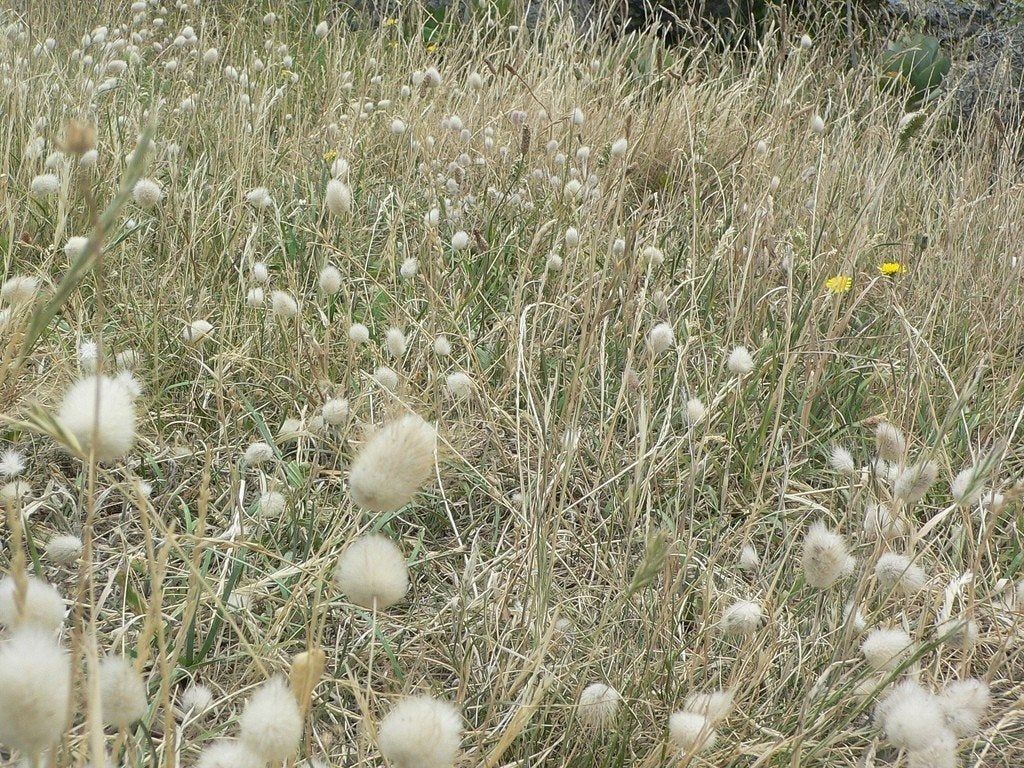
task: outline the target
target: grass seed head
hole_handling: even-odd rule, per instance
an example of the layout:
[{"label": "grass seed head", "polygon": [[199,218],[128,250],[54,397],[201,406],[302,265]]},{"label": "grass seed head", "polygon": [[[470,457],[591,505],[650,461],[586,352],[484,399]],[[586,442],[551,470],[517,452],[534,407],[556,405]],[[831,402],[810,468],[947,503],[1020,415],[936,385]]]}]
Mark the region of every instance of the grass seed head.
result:
[{"label": "grass seed head", "polygon": [[353,603],[367,609],[386,610],[401,600],[409,590],[408,570],[405,559],[397,545],[384,535],[372,534],[361,537],[347,547],[339,559],[334,572],[334,579],[342,593]]},{"label": "grass seed head", "polygon": [[451,768],[458,756],[461,742],[462,724],[461,714],[451,704],[428,696],[418,696],[405,699],[395,706],[382,720],[378,729],[378,746],[383,756],[397,768]]}]

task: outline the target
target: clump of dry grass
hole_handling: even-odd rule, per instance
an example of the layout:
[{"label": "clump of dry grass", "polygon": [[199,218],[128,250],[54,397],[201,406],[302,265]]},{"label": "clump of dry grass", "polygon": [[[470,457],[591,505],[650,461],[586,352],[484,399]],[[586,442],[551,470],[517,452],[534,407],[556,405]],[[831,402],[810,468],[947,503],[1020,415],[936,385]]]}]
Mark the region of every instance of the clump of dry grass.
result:
[{"label": "clump of dry grass", "polygon": [[870,55],[854,68],[827,18],[809,39],[770,27],[757,51],[672,51],[644,34],[587,42],[553,19],[535,32],[494,11],[425,39],[422,8],[362,30],[341,10],[279,2],[234,13],[228,5],[142,3],[101,9],[88,25],[45,2],[4,18],[0,57],[6,211],[0,303],[0,472],[5,580],[0,586],[0,759],[56,767],[113,764],[436,765],[858,765],[873,760],[920,765],[1019,764],[1024,587],[1019,558],[1024,321],[1016,243],[1024,215],[1016,168],[1020,137],[983,124],[953,133],[940,98],[910,123],[897,96],[879,91]]}]

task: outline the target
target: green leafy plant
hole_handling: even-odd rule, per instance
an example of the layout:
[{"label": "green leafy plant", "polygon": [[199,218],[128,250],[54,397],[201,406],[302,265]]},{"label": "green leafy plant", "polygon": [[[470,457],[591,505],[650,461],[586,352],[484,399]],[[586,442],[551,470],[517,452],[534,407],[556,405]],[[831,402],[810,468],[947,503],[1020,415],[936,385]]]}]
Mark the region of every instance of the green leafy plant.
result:
[{"label": "green leafy plant", "polygon": [[906,91],[909,105],[918,107],[932,97],[941,85],[951,66],[950,59],[942,51],[938,39],[918,33],[896,41],[889,43],[883,64],[882,87]]}]

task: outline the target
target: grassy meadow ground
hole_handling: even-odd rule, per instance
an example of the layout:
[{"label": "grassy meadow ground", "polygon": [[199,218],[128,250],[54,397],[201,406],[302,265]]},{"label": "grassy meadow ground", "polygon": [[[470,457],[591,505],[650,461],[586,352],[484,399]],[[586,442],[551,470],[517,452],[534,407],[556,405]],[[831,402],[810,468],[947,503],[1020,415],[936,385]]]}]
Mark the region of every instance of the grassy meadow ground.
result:
[{"label": "grassy meadow ground", "polygon": [[[1024,764],[1024,561],[1020,512],[1024,394],[1024,296],[1018,263],[1024,214],[1018,135],[983,116],[967,131],[950,128],[942,95],[910,119],[899,96],[882,92],[870,45],[855,68],[827,19],[806,48],[792,29],[742,53],[665,50],[648,36],[584,42],[559,25],[535,35],[488,14],[424,40],[419,12],[358,32],[325,3],[167,4],[80,10],[52,1],[5,13],[0,59],[1,282],[32,276],[5,289],[0,328],[0,449],[5,449],[1,561],[23,603],[27,573],[54,585],[69,611],[58,640],[72,655],[71,715],[57,746],[33,758],[0,737],[0,760],[52,765],[194,766],[209,743],[236,735],[245,701],[268,679],[325,654],[323,675],[295,685],[303,717],[301,748],[273,765],[382,766],[380,722],[405,695],[426,694],[455,704],[464,720],[457,766],[933,766],[951,765],[901,748],[873,714],[889,683],[908,678],[935,692],[952,680],[979,677],[991,686],[991,705],[955,746],[959,766]],[[413,502],[381,512],[353,502],[348,467],[372,430],[410,409],[437,426],[437,454]],[[120,369],[136,415],[130,449],[108,462],[78,451],[56,414],[69,387],[86,373]],[[408,564],[410,591],[384,611],[353,605],[332,575],[341,552],[371,530],[393,539]],[[126,727],[103,729],[97,659],[123,653],[145,681],[145,714]],[[733,710],[695,740],[667,723],[693,693],[729,690]],[[822,587],[805,536],[819,520],[842,535],[856,563]],[[898,663],[871,670],[861,646],[873,630],[897,628],[914,642]],[[605,722],[576,706],[582,691],[596,681],[619,691]],[[179,697],[197,683],[214,693],[208,710],[183,712]],[[417,756],[387,755],[395,768],[445,768],[427,749]],[[905,553],[917,568],[888,579],[879,559]],[[894,524],[880,532],[864,522],[880,502]],[[53,537],[77,536],[84,549],[62,558]],[[920,494],[913,476],[938,471]],[[970,466],[970,489],[950,484]]]}]

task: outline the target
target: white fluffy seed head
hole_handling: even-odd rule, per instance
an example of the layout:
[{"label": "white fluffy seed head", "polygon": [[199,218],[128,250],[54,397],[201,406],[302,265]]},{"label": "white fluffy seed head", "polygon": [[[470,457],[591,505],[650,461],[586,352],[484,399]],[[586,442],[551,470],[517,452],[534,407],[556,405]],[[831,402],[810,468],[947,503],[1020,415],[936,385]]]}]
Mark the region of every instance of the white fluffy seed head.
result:
[{"label": "white fluffy seed head", "polygon": [[909,523],[902,514],[894,511],[888,504],[881,502],[868,502],[865,508],[863,527],[865,538],[869,541],[874,541],[880,538],[886,540],[908,533]]},{"label": "white fluffy seed head", "polygon": [[297,751],[302,734],[303,722],[298,703],[284,677],[276,677],[269,680],[253,693],[247,702],[238,722],[241,742],[264,761],[278,764],[293,757]]},{"label": "white fluffy seed head", "polygon": [[83,542],[75,535],[55,535],[47,542],[44,553],[47,558],[56,564],[66,566],[74,564],[81,555],[83,548]]},{"label": "white fluffy seed head", "polygon": [[146,714],[147,706],[145,684],[141,676],[124,656],[107,656],[99,662],[99,682],[102,718],[105,724],[121,729],[127,727],[140,719]]},{"label": "white fluffy seed head", "polygon": [[60,178],[55,174],[41,174],[34,177],[30,183],[30,192],[33,197],[48,197],[56,194],[60,188]]},{"label": "white fluffy seed head", "polygon": [[343,216],[351,212],[353,205],[353,201],[351,189],[345,182],[338,178],[333,178],[328,182],[325,193],[325,204],[330,214],[337,216]]},{"label": "white fluffy seed head", "polygon": [[147,178],[143,178],[138,180],[133,188],[132,194],[135,201],[140,207],[148,209],[156,207],[161,201],[163,197],[163,192],[159,183],[152,179]]},{"label": "white fluffy seed head", "polygon": [[451,345],[446,336],[442,335],[436,337],[433,344],[433,350],[436,355],[440,357],[444,357],[450,355],[452,351]]},{"label": "white fluffy seed head", "polygon": [[935,696],[914,681],[904,681],[893,686],[880,701],[875,711],[876,721],[892,744],[900,749],[915,750],[924,749],[937,740],[947,731],[941,709]]},{"label": "white fluffy seed head", "polygon": [[268,491],[260,496],[258,504],[259,515],[267,519],[276,519],[281,517],[285,512],[287,508],[287,501],[284,495],[277,491]]},{"label": "white fluffy seed head", "polygon": [[418,269],[419,263],[417,259],[413,257],[408,257],[403,260],[399,272],[401,277],[408,280],[416,276]]},{"label": "white fluffy seed head", "polygon": [[895,589],[908,596],[914,595],[924,589],[928,580],[927,575],[923,569],[914,563],[905,555],[891,552],[887,552],[880,556],[875,566],[875,574],[879,583],[883,588],[891,590]]},{"label": "white fluffy seed head", "polygon": [[342,275],[338,268],[332,265],[326,265],[320,272],[318,278],[318,285],[321,292],[327,295],[332,295],[336,294],[341,290],[342,284]]},{"label": "white fluffy seed head", "polygon": [[936,734],[935,739],[922,748],[907,751],[907,768],[958,768],[959,764],[957,753],[957,741],[955,735],[947,730]]},{"label": "white fluffy seed head", "polygon": [[754,367],[754,361],[748,349],[744,346],[737,346],[732,349],[729,354],[727,360],[727,367],[729,371],[735,375],[740,376],[746,375],[753,371]]},{"label": "white fluffy seed head", "polygon": [[451,398],[457,400],[464,400],[469,398],[472,393],[473,387],[473,382],[470,376],[464,372],[458,371],[447,375],[445,383],[446,390]]},{"label": "white fluffy seed head", "polygon": [[465,231],[459,230],[452,236],[451,245],[453,249],[459,251],[467,249],[469,246],[469,235]]},{"label": "white fluffy seed head", "polygon": [[196,719],[208,711],[214,702],[214,693],[208,686],[201,684],[192,684],[183,690],[179,696],[175,709],[175,713],[180,721],[186,718]]},{"label": "white fluffy seed head", "polygon": [[68,389],[58,410],[56,417],[62,428],[74,438],[86,458],[91,452],[99,462],[112,462],[122,457],[130,451],[135,441],[136,429],[136,417],[133,398],[120,382],[106,376],[88,376],[75,383]]},{"label": "white fluffy seed head", "polygon": [[0,300],[12,306],[26,305],[34,301],[40,291],[40,280],[34,276],[16,275],[7,279],[0,287]]},{"label": "white fluffy seed head", "polygon": [[621,701],[621,696],[617,690],[604,683],[596,682],[587,686],[580,694],[577,707],[577,716],[584,725],[595,730],[602,730],[607,728],[615,722]]},{"label": "white fluffy seed head", "polygon": [[352,499],[358,506],[377,512],[392,512],[408,504],[422,485],[427,481],[433,468],[436,448],[436,432],[434,427],[417,414],[409,413],[394,420],[372,435],[364,444],[352,463],[349,475],[349,488]]},{"label": "white fluffy seed head", "polygon": [[624,157],[628,150],[628,141],[626,138],[622,137],[613,142],[610,148],[610,156],[617,159]]},{"label": "white fluffy seed head", "polygon": [[837,445],[832,447],[829,456],[829,466],[836,472],[841,475],[849,477],[854,477],[857,473],[857,469],[850,451],[843,447]]},{"label": "white fluffy seed head", "polygon": [[350,407],[348,401],[342,398],[331,398],[325,402],[322,408],[322,416],[325,422],[332,426],[339,426],[345,423],[348,418],[350,411]]},{"label": "white fluffy seed head", "polygon": [[66,728],[70,694],[70,662],[67,654],[56,642],[51,633],[30,629],[18,631],[0,643],[0,743],[30,756],[36,756],[59,742]]},{"label": "white fluffy seed head", "polygon": [[65,256],[70,260],[74,260],[84,253],[88,245],[88,238],[80,236],[72,236],[66,242],[63,249]]},{"label": "white fluffy seed head", "polygon": [[824,522],[820,521],[813,524],[809,529],[803,544],[802,564],[806,582],[814,588],[823,589],[829,588],[842,578],[852,572],[854,563],[848,552],[845,540],[841,535],[829,529]]},{"label": "white fluffy seed head", "polygon": [[382,720],[378,729],[378,746],[383,756],[396,768],[451,768],[459,754],[462,729],[462,719],[457,709],[450,704],[428,696],[420,696],[405,699],[394,707]]},{"label": "white fluffy seed head", "polygon": [[263,287],[257,286],[248,290],[246,296],[246,304],[251,307],[257,308],[263,306],[265,302],[265,293]]},{"label": "white fluffy seed head", "polygon": [[692,425],[697,423],[703,421],[707,413],[706,408],[700,399],[694,397],[687,400],[685,409],[687,422]]},{"label": "white fluffy seed head", "polygon": [[196,768],[265,768],[266,762],[263,758],[252,751],[246,744],[239,740],[229,739],[220,739],[206,746],[200,754]]},{"label": "white fluffy seed head", "polygon": [[906,440],[901,430],[891,423],[883,421],[878,424],[875,431],[876,451],[879,458],[886,462],[895,463],[901,463],[906,453]]},{"label": "white fluffy seed head", "polygon": [[665,321],[654,326],[650,331],[648,335],[648,345],[653,355],[659,355],[669,350],[674,345],[674,333],[671,325]]},{"label": "white fluffy seed head", "polygon": [[64,602],[57,590],[49,584],[33,576],[26,577],[25,591],[19,608],[15,579],[9,576],[0,581],[0,625],[10,630],[22,628],[32,628],[51,633],[55,633],[63,623],[66,613]]},{"label": "white fluffy seed head", "polygon": [[368,609],[386,610],[403,598],[409,589],[408,570],[405,559],[397,545],[385,536],[371,533],[358,539],[347,547],[339,559],[334,571],[334,579],[342,593],[353,603]]},{"label": "white fluffy seed head", "polygon": [[349,327],[348,334],[351,341],[356,344],[366,343],[370,337],[369,329],[364,324],[358,323],[354,323]]},{"label": "white fluffy seed head", "polygon": [[399,377],[396,371],[387,366],[378,366],[373,373],[373,378],[380,386],[389,391],[396,392],[399,386]]},{"label": "white fluffy seed head", "polygon": [[259,441],[250,444],[244,453],[243,462],[250,466],[258,466],[274,459],[275,455],[271,446],[265,442]]},{"label": "white fluffy seed head", "polygon": [[717,690],[713,691],[694,694],[688,697],[684,704],[683,710],[700,714],[706,717],[710,724],[716,725],[725,720],[732,710],[734,702],[734,694],[730,691]]},{"label": "white fluffy seed head", "polygon": [[913,641],[909,634],[902,629],[894,628],[880,628],[870,631],[861,645],[861,650],[869,666],[873,669],[879,671],[890,671],[896,669],[913,654],[915,649]]},{"label": "white fluffy seed head", "polygon": [[404,356],[407,349],[407,340],[403,331],[396,327],[390,327],[386,333],[385,338],[385,345],[389,354],[396,359],[400,359]]},{"label": "white fluffy seed head", "polygon": [[893,488],[894,495],[906,503],[911,504],[921,499],[935,482],[938,476],[938,466],[936,462],[931,460],[924,460],[902,471],[896,479]]},{"label": "white fluffy seed head", "polygon": [[747,635],[754,633],[760,626],[763,620],[763,613],[760,603],[742,600],[734,603],[727,607],[723,613],[720,624],[722,632],[726,634]]},{"label": "white fluffy seed head", "polygon": [[291,319],[297,316],[299,312],[299,307],[297,302],[291,294],[282,290],[274,290],[271,294],[271,310],[276,317],[283,319]]},{"label": "white fluffy seed head", "polygon": [[185,343],[190,344],[197,344],[209,338],[213,332],[213,325],[208,321],[204,319],[196,319],[185,326],[182,331],[182,338]]},{"label": "white fluffy seed head", "polygon": [[951,483],[951,494],[956,503],[963,506],[972,506],[980,501],[985,489],[981,481],[980,471],[977,467],[971,466],[960,471]]},{"label": "white fluffy seed head", "polygon": [[757,569],[761,562],[760,557],[756,549],[751,544],[746,544],[741,549],[738,559],[738,564],[741,570],[752,571]]},{"label": "white fluffy seed head", "polygon": [[669,739],[676,748],[685,753],[695,753],[711,749],[715,744],[717,737],[716,733],[709,720],[703,715],[695,712],[683,711],[677,711],[669,717]]},{"label": "white fluffy seed head", "polygon": [[988,684],[979,679],[972,678],[963,680],[955,680],[946,684],[937,698],[947,726],[958,738],[968,738],[976,734],[980,728],[980,723],[991,703],[991,696]]}]

